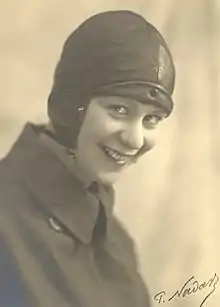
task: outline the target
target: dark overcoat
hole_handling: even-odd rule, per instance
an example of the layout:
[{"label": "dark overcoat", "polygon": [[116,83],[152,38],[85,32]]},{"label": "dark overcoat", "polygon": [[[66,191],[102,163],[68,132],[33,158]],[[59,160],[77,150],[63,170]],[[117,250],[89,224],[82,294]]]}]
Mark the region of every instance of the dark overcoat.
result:
[{"label": "dark overcoat", "polygon": [[104,187],[98,187],[102,192],[102,202],[95,191],[86,189],[60,162],[56,155],[52,152],[40,141],[38,127],[28,123],[9,153],[0,163],[0,307],[124,307],[149,307],[149,298],[143,282],[138,272],[133,242],[127,233],[112,213],[113,194],[111,189]]}]

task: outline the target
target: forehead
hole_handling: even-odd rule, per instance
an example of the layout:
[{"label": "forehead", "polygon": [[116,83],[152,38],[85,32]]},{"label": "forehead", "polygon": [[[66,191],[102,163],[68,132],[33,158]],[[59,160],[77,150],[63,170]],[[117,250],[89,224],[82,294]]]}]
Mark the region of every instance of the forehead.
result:
[{"label": "forehead", "polygon": [[150,102],[141,102],[137,100],[125,97],[117,96],[99,96],[92,99],[91,104],[105,107],[112,105],[120,105],[128,107],[134,110],[138,110],[139,112],[146,113],[156,112],[166,116],[167,113],[165,109],[156,102],[148,101]]}]

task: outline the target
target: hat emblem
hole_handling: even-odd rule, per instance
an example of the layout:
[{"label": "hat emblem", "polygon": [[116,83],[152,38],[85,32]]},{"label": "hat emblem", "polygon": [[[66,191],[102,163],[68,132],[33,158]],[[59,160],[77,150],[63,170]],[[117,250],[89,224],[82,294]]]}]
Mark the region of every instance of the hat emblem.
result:
[{"label": "hat emblem", "polygon": [[161,81],[166,78],[168,68],[170,65],[170,59],[168,54],[164,47],[165,46],[160,45],[159,49],[158,66],[158,70],[157,77],[158,81]]}]

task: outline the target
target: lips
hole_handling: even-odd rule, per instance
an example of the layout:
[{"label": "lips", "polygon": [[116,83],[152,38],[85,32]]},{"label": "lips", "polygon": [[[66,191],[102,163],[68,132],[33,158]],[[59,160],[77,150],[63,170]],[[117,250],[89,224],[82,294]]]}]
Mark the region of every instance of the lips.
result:
[{"label": "lips", "polygon": [[109,158],[117,164],[121,166],[124,166],[130,163],[134,160],[135,155],[128,154],[124,154],[116,150],[106,146],[104,146],[102,147],[105,153],[108,157]]}]

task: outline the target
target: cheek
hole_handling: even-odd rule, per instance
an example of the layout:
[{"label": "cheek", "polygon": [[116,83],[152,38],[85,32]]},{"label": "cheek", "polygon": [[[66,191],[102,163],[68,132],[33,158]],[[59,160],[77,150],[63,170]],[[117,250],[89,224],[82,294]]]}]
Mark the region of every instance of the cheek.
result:
[{"label": "cheek", "polygon": [[109,139],[120,129],[119,125],[120,124],[108,117],[103,117],[96,121],[92,127],[91,126],[90,137],[94,142],[105,142]]},{"label": "cheek", "polygon": [[91,155],[89,156],[94,158],[94,157],[97,153],[97,145],[106,143],[111,137],[114,133],[116,129],[116,126],[113,121],[112,121],[105,117],[96,118],[98,117],[95,118],[91,120],[89,126],[85,121],[85,125],[83,125],[79,135],[78,142],[78,149],[80,153],[82,156],[86,156]]},{"label": "cheek", "polygon": [[157,129],[147,130],[144,135],[144,145],[141,151],[142,155],[143,154],[152,149],[157,145],[159,138],[159,131],[158,127]]}]

